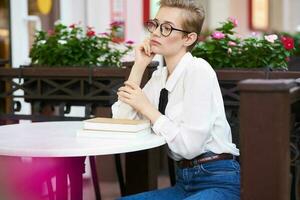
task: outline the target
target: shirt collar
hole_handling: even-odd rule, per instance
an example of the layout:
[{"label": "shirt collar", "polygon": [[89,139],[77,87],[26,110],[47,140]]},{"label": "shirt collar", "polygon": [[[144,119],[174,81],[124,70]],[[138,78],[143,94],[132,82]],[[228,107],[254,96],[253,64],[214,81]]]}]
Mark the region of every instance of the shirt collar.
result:
[{"label": "shirt collar", "polygon": [[180,60],[178,64],[176,66],[174,70],[167,80],[167,76],[168,72],[166,67],[164,68],[163,77],[164,84],[166,89],[170,92],[172,91],[177,82],[181,76],[183,74],[184,70],[190,61],[193,57],[190,52],[187,52]]}]

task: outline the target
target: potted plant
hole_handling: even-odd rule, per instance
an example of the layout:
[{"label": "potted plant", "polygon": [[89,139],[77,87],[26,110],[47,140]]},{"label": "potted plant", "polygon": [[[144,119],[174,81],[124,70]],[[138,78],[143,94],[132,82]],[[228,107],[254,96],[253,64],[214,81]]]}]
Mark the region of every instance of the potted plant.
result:
[{"label": "potted plant", "polygon": [[132,48],[133,41],[117,42],[114,38],[114,33],[120,28],[121,24],[117,22],[112,23],[111,26],[110,31],[104,33],[96,34],[95,30],[91,27],[87,27],[85,31],[79,24],[73,24],[69,26],[64,25],[60,22],[56,22],[54,29],[47,32],[43,31],[38,31],[35,36],[35,39],[30,52],[31,66],[38,67],[92,67],[121,67],[121,58],[129,52]]},{"label": "potted plant", "polygon": [[[24,78],[24,83],[22,86],[25,93],[24,96],[26,101],[39,106],[40,102],[46,103],[57,104],[63,102],[67,105],[85,105],[89,104],[93,107],[100,105],[103,106],[110,106],[116,99],[116,91],[128,77],[133,62],[121,62],[123,56],[132,50],[133,41],[120,42],[119,40],[115,40],[114,36],[119,30],[122,24],[118,22],[113,22],[108,32],[97,34],[92,27],[87,27],[85,31],[80,25],[74,24],[67,26],[60,23],[56,23],[53,30],[46,31],[40,31],[36,33],[34,42],[30,52],[31,64],[28,66],[22,66],[21,70],[22,78]],[[145,73],[143,84],[150,78],[151,74],[158,63],[154,61]]]},{"label": "potted plant", "polygon": [[220,23],[223,25],[218,28],[204,41],[200,41],[193,51],[193,55],[203,58],[209,62],[215,69],[228,68],[259,68],[280,69],[287,69],[287,63],[294,50],[294,41],[292,37],[286,36],[277,36],[276,34],[266,35],[264,37],[260,37],[256,34],[252,34],[252,37],[243,38],[235,36],[234,28],[238,26],[238,21],[234,18],[230,17],[227,21]]}]

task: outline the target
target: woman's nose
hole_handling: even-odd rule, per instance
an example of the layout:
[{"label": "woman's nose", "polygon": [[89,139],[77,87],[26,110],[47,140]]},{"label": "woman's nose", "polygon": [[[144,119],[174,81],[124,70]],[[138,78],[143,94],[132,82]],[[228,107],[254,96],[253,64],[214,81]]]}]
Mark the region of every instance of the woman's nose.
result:
[{"label": "woman's nose", "polygon": [[154,30],[153,35],[157,36],[161,36],[160,26],[159,26]]}]

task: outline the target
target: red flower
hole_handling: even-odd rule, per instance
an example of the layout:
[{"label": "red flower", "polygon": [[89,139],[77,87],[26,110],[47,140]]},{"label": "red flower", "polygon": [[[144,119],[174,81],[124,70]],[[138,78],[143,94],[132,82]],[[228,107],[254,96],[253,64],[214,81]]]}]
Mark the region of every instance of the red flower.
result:
[{"label": "red flower", "polygon": [[76,27],[76,25],[75,24],[71,24],[69,27],[69,28],[73,28],[72,29]]},{"label": "red flower", "polygon": [[283,45],[286,50],[292,50],[294,47],[294,39],[290,37],[282,36],[281,39],[281,43],[282,41]]},{"label": "red flower", "polygon": [[121,21],[115,21],[111,23],[110,26],[113,27],[119,27],[123,25],[125,23]]},{"label": "red flower", "polygon": [[89,31],[88,30],[86,34],[88,37],[92,37],[95,36],[95,31],[90,30]]},{"label": "red flower", "polygon": [[55,31],[51,29],[49,29],[48,32],[48,36],[52,36],[55,35]]}]

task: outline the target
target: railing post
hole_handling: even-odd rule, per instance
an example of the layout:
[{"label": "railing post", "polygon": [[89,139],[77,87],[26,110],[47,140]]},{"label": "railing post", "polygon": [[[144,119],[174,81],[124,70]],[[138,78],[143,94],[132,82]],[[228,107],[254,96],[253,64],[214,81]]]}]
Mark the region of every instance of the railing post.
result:
[{"label": "railing post", "polygon": [[239,83],[240,97],[240,121],[241,151],[241,182],[242,186],[241,197],[242,200],[290,200],[290,184],[291,180],[290,173],[290,136],[291,126],[290,122],[291,118],[291,88],[296,86],[295,80],[262,80],[246,80]]}]

